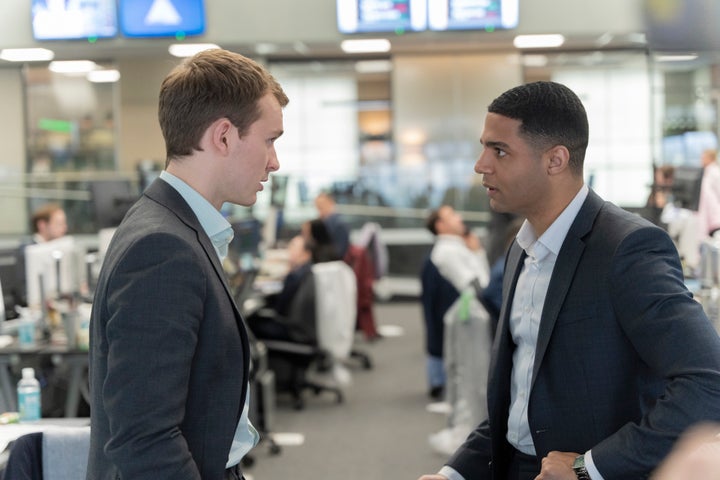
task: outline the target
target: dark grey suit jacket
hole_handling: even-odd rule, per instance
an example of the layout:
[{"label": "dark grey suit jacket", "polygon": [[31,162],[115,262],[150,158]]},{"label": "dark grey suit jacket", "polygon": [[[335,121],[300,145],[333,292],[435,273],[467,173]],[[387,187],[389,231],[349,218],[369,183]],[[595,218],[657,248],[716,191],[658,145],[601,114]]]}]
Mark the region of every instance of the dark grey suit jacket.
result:
[{"label": "dark grey suit jacket", "polygon": [[248,381],[248,338],[240,315],[227,287],[222,267],[213,246],[190,207],[170,185],[158,178],[128,213],[114,236],[104,261],[93,306],[90,347],[91,443],[87,479],[111,479],[223,479],[229,451],[243,407]]},{"label": "dark grey suit jacket", "polygon": [[[680,433],[698,420],[720,420],[720,339],[697,302],[686,289],[677,250],[664,230],[603,200],[591,191],[568,233],[558,257],[548,290],[540,325],[528,412],[531,432],[538,458],[553,450],[583,453],[591,448],[593,459],[604,479],[637,479],[646,477],[665,456]],[[503,304],[493,350],[488,389],[489,420],[481,424],[447,463],[468,479],[505,479],[512,449],[506,439],[514,345],[509,329],[509,316],[515,287],[525,254],[515,242],[510,250],[505,271]]]}]

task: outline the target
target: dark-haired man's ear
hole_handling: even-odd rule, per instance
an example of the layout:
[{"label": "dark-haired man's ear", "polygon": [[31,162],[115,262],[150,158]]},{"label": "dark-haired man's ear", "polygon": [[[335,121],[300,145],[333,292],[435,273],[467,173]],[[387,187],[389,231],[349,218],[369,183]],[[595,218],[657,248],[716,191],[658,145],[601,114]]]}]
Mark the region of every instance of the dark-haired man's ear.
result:
[{"label": "dark-haired man's ear", "polygon": [[546,151],[547,165],[547,171],[549,175],[556,175],[566,170],[569,166],[570,154],[568,149],[563,145],[557,145]]}]

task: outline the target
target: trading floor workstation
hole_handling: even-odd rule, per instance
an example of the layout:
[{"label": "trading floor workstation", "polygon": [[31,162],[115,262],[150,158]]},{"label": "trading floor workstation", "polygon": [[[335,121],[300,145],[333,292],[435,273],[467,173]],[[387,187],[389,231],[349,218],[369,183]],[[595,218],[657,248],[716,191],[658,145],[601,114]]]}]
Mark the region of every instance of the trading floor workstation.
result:
[{"label": "trading floor workstation", "polygon": [[[670,11],[651,1],[611,0],[578,8],[576,0],[554,0],[540,4],[527,0],[377,2],[370,0],[249,1],[149,0],[134,4],[146,14],[126,10],[132,1],[33,2],[5,2],[0,8],[0,139],[4,152],[0,164],[0,276],[4,313],[0,333],[0,413],[18,411],[16,386],[23,366],[34,366],[43,384],[44,415],[49,418],[87,417],[87,331],[95,282],[114,229],[132,204],[163,169],[165,152],[157,117],[157,92],[166,73],[182,60],[176,50],[198,43],[239,52],[266,65],[291,98],[284,112],[285,132],[276,145],[280,165],[252,208],[224,205],[222,211],[235,231],[225,266],[228,284],[245,316],[260,313],[280,290],[289,268],[286,245],[315,214],[313,200],[319,192],[332,192],[356,242],[367,224],[377,224],[387,256],[384,274],[373,279],[373,301],[392,312],[395,303],[407,304],[420,324],[421,267],[435,240],[423,225],[430,210],[451,204],[489,248],[495,219],[475,164],[483,148],[479,140],[488,103],[509,86],[549,79],[568,85],[579,94],[591,120],[591,138],[585,162],[585,183],[604,198],[661,226],[669,232],[682,259],[687,285],[720,330],[720,239],[698,235],[697,214],[703,170],[699,162],[702,151],[718,148],[720,42],[697,25],[720,23],[720,8],[713,1],[673,2]],[[305,387],[301,401],[279,383],[269,349],[258,342],[253,412],[265,433],[277,430],[276,408],[304,411],[351,403],[356,392],[311,396]],[[41,244],[25,245],[32,234],[27,221],[33,209],[49,201],[61,204],[71,225],[66,237]],[[53,14],[68,20],[92,3],[94,30],[71,31],[76,22],[51,22]],[[373,344],[356,324],[349,353],[368,353],[366,365],[374,364]],[[41,59],[13,59],[14,49],[40,48]],[[422,379],[414,386],[418,399],[428,400]],[[349,374],[364,368],[349,354]],[[673,171],[671,184],[657,177],[659,171]],[[377,50],[353,50],[355,40],[365,45]],[[418,366],[422,360],[422,342],[418,341]],[[552,41],[541,45],[523,42]]]}]

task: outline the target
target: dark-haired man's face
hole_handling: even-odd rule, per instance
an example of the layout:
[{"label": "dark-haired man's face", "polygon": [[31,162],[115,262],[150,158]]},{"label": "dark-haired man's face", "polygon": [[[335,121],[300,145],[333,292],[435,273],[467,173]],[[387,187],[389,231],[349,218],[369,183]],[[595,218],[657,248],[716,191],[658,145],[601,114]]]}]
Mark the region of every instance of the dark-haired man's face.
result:
[{"label": "dark-haired man's face", "polygon": [[543,209],[543,200],[550,186],[548,180],[543,155],[535,151],[524,138],[519,135],[520,121],[494,113],[487,113],[481,140],[483,150],[475,165],[475,171],[483,176],[483,183],[490,200],[490,205],[495,211],[514,213],[526,217],[533,217],[532,213]]}]

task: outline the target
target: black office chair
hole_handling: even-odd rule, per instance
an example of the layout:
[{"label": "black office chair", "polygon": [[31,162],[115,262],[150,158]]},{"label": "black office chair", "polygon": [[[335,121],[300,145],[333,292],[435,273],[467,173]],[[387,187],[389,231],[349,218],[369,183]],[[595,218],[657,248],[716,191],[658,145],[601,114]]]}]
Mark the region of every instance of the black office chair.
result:
[{"label": "black office chair", "polygon": [[298,326],[302,324],[314,333],[315,340],[309,343],[275,340],[261,340],[268,349],[270,366],[276,373],[278,391],[290,391],[296,409],[304,408],[303,392],[310,389],[317,395],[323,392],[329,392],[335,395],[337,403],[344,402],[344,390],[350,375],[342,364],[349,358],[355,327],[355,308],[347,308],[356,304],[356,287],[354,273],[343,261],[313,264],[312,274],[306,276],[292,302],[290,310],[290,323]]},{"label": "black office chair", "polygon": [[9,457],[2,475],[2,480],[31,480],[35,479],[46,480],[61,480],[75,478],[85,478],[89,449],[90,427],[56,427],[50,427],[45,431],[29,433],[19,437],[11,444]]}]

